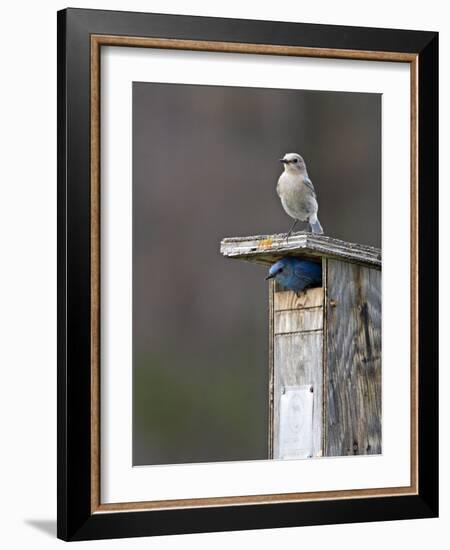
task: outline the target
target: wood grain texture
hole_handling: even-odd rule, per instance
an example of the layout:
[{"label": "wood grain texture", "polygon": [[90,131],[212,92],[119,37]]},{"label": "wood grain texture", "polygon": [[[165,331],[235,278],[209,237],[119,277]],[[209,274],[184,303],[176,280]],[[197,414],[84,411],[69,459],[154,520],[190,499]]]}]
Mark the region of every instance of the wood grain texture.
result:
[{"label": "wood grain texture", "polygon": [[166,38],[141,37],[110,35],[97,35],[93,34],[92,39],[97,46],[108,45],[134,47],[158,48],[180,50],[238,53],[243,54],[272,55],[303,57],[314,57],[371,60],[377,61],[412,62],[416,59],[417,54],[413,53],[400,52],[344,49],[265,44],[259,44],[232,42],[197,40]]},{"label": "wood grain texture", "polygon": [[323,289],[320,287],[310,289],[306,292],[297,293],[290,291],[280,291],[276,292],[276,311],[291,310],[302,308],[322,307],[323,303]]},{"label": "wood grain texture", "polygon": [[[91,252],[91,270],[90,274],[91,292],[91,429],[91,512],[95,511],[100,504],[100,315],[100,260],[101,256],[100,245],[100,216],[101,212],[100,195],[100,162],[91,162],[90,167],[91,189],[90,188],[91,212],[90,226],[91,232],[90,248]],[[100,53],[99,46],[91,45],[91,144],[91,158],[100,159]]]},{"label": "wood grain texture", "polygon": [[418,374],[419,358],[419,303],[418,298],[419,292],[419,199],[418,186],[419,182],[418,131],[419,118],[418,114],[419,104],[419,65],[418,56],[410,63],[411,71],[411,145],[411,198],[410,209],[411,245],[410,251],[411,257],[411,374],[411,485],[417,488],[419,472],[418,441],[419,409],[419,378]]},{"label": "wood grain texture", "polygon": [[381,268],[381,250],[375,247],[348,242],[326,236],[303,232],[293,233],[287,240],[285,234],[264,235],[243,237],[226,238],[222,240],[220,250],[223,255],[230,258],[241,259],[266,265],[270,265],[286,255],[306,257],[318,260],[327,257],[343,260],[350,262]]},{"label": "wood grain texture", "polygon": [[[322,452],[322,438],[323,364],[322,351],[323,331],[317,328],[323,326],[323,307],[311,306],[305,304],[323,303],[323,288],[316,288],[305,291],[298,296],[291,291],[274,292],[274,308],[273,360],[274,364],[273,397],[273,422],[274,428],[273,439],[274,458],[279,458],[280,397],[283,387],[292,386],[311,385],[314,391],[313,412],[313,456],[320,456]],[[292,331],[293,326],[286,322],[292,320],[292,315],[302,322],[295,325],[296,331]],[[286,310],[286,304],[297,304],[298,310]],[[287,316],[282,327],[276,318],[280,316]],[[283,328],[284,332],[275,333],[277,329]]]},{"label": "wood grain texture", "polygon": [[[323,310],[321,306],[317,308],[301,309],[296,310],[276,311],[274,317],[274,335],[287,334],[298,332],[322,330],[323,328]],[[308,330],[304,328],[308,326]]]},{"label": "wood grain texture", "polygon": [[332,456],[371,454],[379,454],[382,450],[381,434],[382,430],[381,417],[381,271],[330,259],[327,262],[326,338],[325,377],[326,381],[325,396],[326,401],[325,438],[325,455]]}]

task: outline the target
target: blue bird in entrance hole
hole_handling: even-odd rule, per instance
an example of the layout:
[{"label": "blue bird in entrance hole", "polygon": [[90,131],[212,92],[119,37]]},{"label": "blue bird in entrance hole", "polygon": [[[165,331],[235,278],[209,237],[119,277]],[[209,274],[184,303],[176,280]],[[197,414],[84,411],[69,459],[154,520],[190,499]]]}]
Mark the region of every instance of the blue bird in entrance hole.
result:
[{"label": "blue bird in entrance hole", "polygon": [[274,263],[270,268],[266,279],[274,278],[280,285],[286,289],[294,291],[298,293],[310,287],[316,286],[320,286],[322,281],[322,271],[321,264],[308,260],[287,256]]}]

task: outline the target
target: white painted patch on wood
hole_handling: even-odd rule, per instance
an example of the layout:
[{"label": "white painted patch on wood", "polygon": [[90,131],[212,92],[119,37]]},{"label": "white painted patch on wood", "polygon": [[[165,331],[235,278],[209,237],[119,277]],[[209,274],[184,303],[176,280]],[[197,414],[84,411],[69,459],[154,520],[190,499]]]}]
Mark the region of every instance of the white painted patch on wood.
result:
[{"label": "white painted patch on wood", "polygon": [[280,403],[279,432],[279,442],[275,457],[279,459],[291,459],[308,458],[312,456],[313,452],[313,389],[311,385],[304,385],[300,386],[288,386],[281,389]]}]

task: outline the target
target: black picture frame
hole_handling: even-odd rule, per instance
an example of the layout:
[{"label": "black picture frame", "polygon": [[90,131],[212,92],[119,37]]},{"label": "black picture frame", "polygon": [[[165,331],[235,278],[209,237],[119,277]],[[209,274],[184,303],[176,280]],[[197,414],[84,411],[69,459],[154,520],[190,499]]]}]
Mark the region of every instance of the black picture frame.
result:
[{"label": "black picture frame", "polygon": [[[260,21],[77,9],[58,11],[58,370],[58,513],[57,536],[65,540],[79,540],[311,525],[436,517],[438,513],[438,33],[430,32]],[[416,495],[242,505],[210,506],[188,508],[92,513],[91,414],[91,236],[90,215],[91,148],[90,73],[92,35],[106,35],[322,48],[371,52],[401,52],[417,55],[418,65],[418,227],[418,491]]]}]

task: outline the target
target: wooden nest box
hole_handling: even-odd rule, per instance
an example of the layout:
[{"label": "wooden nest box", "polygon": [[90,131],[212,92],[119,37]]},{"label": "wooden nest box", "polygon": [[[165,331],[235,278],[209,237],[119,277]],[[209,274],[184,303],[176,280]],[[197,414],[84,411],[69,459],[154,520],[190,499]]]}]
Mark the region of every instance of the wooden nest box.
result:
[{"label": "wooden nest box", "polygon": [[295,256],[314,260],[322,264],[322,286],[306,290],[299,294],[285,290],[271,280],[269,290],[269,369],[269,458],[306,458],[325,456],[380,454],[382,449],[381,408],[381,251],[373,247],[345,242],[325,236],[306,233],[295,233],[287,240],[285,234],[223,239],[220,252],[228,258],[240,259],[269,266],[284,256]]}]

